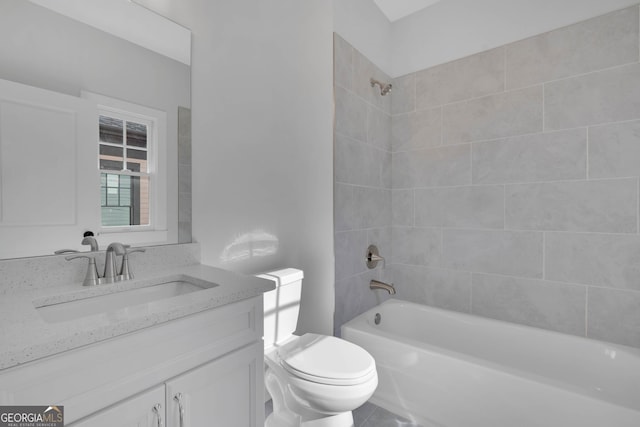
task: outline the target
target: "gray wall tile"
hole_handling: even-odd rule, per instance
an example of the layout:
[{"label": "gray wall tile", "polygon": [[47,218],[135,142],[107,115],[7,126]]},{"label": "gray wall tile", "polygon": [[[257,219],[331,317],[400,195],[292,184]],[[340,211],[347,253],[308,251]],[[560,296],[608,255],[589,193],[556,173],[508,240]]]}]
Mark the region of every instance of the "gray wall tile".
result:
[{"label": "gray wall tile", "polygon": [[378,279],[378,272],[374,269],[361,274],[342,279],[336,280],[334,326],[334,333],[339,334],[341,325],[374,306],[379,304],[389,297],[381,292],[374,292],[369,289],[369,283],[371,279]]},{"label": "gray wall tile", "polygon": [[467,313],[470,311],[471,297],[471,274],[467,272],[437,268],[401,265],[395,265],[391,268],[394,279],[394,285],[397,291],[397,298],[404,300]]},{"label": "gray wall tile", "polygon": [[636,292],[590,287],[588,291],[588,319],[587,334],[591,338],[614,342],[619,344],[640,347],[640,293]]},{"label": "gray wall tile", "polygon": [[439,146],[442,144],[441,130],[442,118],[441,107],[425,110],[398,115],[393,117],[392,130],[392,145],[393,151],[397,151],[414,150]]},{"label": "gray wall tile", "polygon": [[475,143],[472,147],[473,184],[517,183],[541,181],[550,181],[586,178],[586,167],[587,137],[585,128],[565,131],[527,135],[492,141]]},{"label": "gray wall tile", "polygon": [[605,178],[635,176],[640,176],[640,121],[633,121],[606,125],[589,128],[589,178]]},{"label": "gray wall tile", "polygon": [[[335,160],[334,173],[336,182],[352,184],[364,186],[383,186],[386,178],[386,174],[390,172],[390,165],[391,159],[390,154],[386,152],[373,147],[366,143],[355,140],[336,133],[335,140]],[[385,163],[388,163],[385,169]]]},{"label": "gray wall tile", "polygon": [[574,283],[579,283],[605,287],[612,287],[625,289],[640,290],[640,262],[640,236],[634,235],[583,233],[545,233],[545,279]]},{"label": "gray wall tile", "polygon": [[626,179],[525,184],[507,185],[505,194],[506,216],[506,229],[516,229],[571,231],[582,231],[628,233],[637,233],[638,186],[636,178]]},{"label": "gray wall tile", "polygon": [[354,186],[348,184],[334,183],[334,231],[344,231],[356,229],[357,217],[356,208],[354,198]]},{"label": "gray wall tile", "polygon": [[178,221],[178,243],[190,243],[192,239],[192,221]]},{"label": "gray wall tile", "polygon": [[377,245],[382,255],[390,260],[392,255],[391,232],[391,135],[390,96],[381,97],[379,91],[371,87],[368,79],[372,77],[385,81],[389,78],[359,52],[336,35],[334,53],[336,78],[334,87],[336,104],[334,138],[334,219],[336,268],[334,332],[339,333],[341,324],[384,300],[386,295],[369,290],[369,280],[383,276],[384,269],[367,270],[364,260],[367,246],[372,243]]},{"label": "gray wall tile", "polygon": [[489,228],[504,229],[504,186],[470,186],[449,188],[415,189],[415,226],[433,226],[463,228]]},{"label": "gray wall tile", "polygon": [[391,111],[393,115],[414,111],[415,109],[416,98],[415,83],[415,74],[414,73],[399,77],[396,77],[393,81],[393,86],[391,95],[392,101],[392,109]]},{"label": "gray wall tile", "polygon": [[[336,59],[336,87],[335,231],[350,231],[336,237],[336,273],[350,275],[336,280],[336,332],[341,323],[388,298],[387,293],[367,289],[372,278],[395,283],[398,298],[460,311],[473,311],[477,314],[578,335],[585,334],[585,317],[589,320],[588,337],[639,346],[640,236],[637,232],[640,166],[640,65],[638,59],[640,9],[635,7],[447,64],[394,79],[392,93],[384,98],[369,83],[370,76],[385,81],[389,78],[342,39]],[[362,271],[364,247],[375,242],[387,261],[386,268]]]},{"label": "gray wall tile", "polygon": [[192,132],[191,109],[179,106],[178,109],[178,146],[177,148],[178,160],[178,243],[188,243],[192,241],[192,145]]},{"label": "gray wall tile", "polygon": [[451,144],[494,139],[531,133],[542,131],[542,103],[543,95],[542,86],[537,86],[524,89],[497,94],[444,106],[443,113],[443,144]]},{"label": "gray wall tile", "polygon": [[389,151],[391,150],[391,116],[388,114],[371,105],[367,106],[367,117],[366,121],[367,135],[367,142],[377,148]]},{"label": "gray wall tile", "polygon": [[394,189],[392,192],[392,226],[414,226],[414,190],[410,189]]},{"label": "gray wall tile", "polygon": [[542,233],[534,232],[505,231],[465,230],[444,229],[443,234],[442,267],[477,272],[501,274],[535,278],[542,278],[542,265],[543,257],[542,244],[543,240]]},{"label": "gray wall tile", "polygon": [[[178,205],[179,209],[178,214],[178,220],[184,222],[191,222],[192,216],[192,193],[180,192],[178,195]],[[188,243],[187,241],[182,243]]]},{"label": "gray wall tile", "polygon": [[586,286],[575,285],[557,282],[550,282],[541,280],[474,273],[472,277],[472,313],[491,318],[578,335],[585,335],[585,320]]},{"label": "gray wall tile", "polygon": [[351,91],[353,87],[352,83],[353,75],[353,47],[338,35],[339,34],[334,33],[334,84]]},{"label": "gray wall tile", "polygon": [[441,232],[439,229],[427,228],[405,227],[392,227],[392,263],[428,266],[438,266],[440,262],[441,244]]},{"label": "gray wall tile", "polygon": [[392,158],[392,181],[394,188],[407,188],[463,185],[471,183],[471,172],[470,161],[471,149],[469,144],[462,144],[453,146],[407,152],[395,153]]},{"label": "gray wall tile", "polygon": [[391,221],[391,190],[382,188],[358,187],[354,187],[354,200],[356,219],[356,228],[371,228],[388,226]]},{"label": "gray wall tile", "polygon": [[335,132],[361,141],[366,141],[366,136],[367,104],[361,99],[353,93],[339,87],[335,87]]},{"label": "gray wall tile", "polygon": [[356,94],[368,103],[389,114],[391,113],[391,95],[381,96],[379,86],[372,87],[370,81],[373,78],[384,83],[391,83],[391,79],[362,54],[358,50],[354,49],[353,64],[353,89]]},{"label": "gray wall tile", "polygon": [[553,130],[635,119],[640,118],[640,64],[633,64],[566,79],[545,84],[545,129]]},{"label": "gray wall tile", "polygon": [[639,48],[638,19],[638,7],[634,6],[589,20],[507,45],[506,52],[507,85],[508,89],[522,87],[637,61]]},{"label": "gray wall tile", "polygon": [[500,92],[504,91],[504,48],[501,47],[430,68],[416,73],[416,106],[418,110]]},{"label": "gray wall tile", "polygon": [[[364,255],[367,245],[367,230],[355,230],[335,233],[335,260],[336,278],[341,279],[365,272],[367,269],[364,259]],[[359,253],[360,257],[352,256]]]}]

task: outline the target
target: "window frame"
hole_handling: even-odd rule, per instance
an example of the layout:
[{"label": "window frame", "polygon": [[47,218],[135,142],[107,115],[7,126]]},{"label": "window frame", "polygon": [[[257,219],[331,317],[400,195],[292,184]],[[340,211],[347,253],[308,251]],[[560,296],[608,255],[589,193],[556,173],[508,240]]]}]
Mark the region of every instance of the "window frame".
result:
[{"label": "window frame", "polygon": [[[100,140],[92,141],[95,145],[96,153],[95,161],[98,181],[102,173],[132,176],[149,176],[149,199],[150,216],[148,225],[114,226],[102,226],[102,219],[101,206],[98,207],[100,211],[100,218],[98,222],[99,234],[109,235],[110,240],[115,240],[128,244],[134,244],[154,242],[166,242],[168,238],[167,215],[167,199],[168,182],[167,159],[167,116],[166,112],[97,94],[83,91],[81,96],[97,103],[96,127],[101,115],[147,124],[147,154],[148,172],[144,173],[107,170],[101,170],[99,155]],[[101,191],[100,187],[95,190]]]}]

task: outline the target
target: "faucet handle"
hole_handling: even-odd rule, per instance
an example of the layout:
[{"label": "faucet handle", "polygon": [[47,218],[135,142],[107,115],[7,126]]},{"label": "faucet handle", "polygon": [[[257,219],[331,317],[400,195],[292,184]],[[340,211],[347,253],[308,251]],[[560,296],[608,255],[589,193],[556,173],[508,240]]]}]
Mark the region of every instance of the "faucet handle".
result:
[{"label": "faucet handle", "polygon": [[54,251],[54,254],[57,255],[68,253],[76,253],[80,252],[78,250],[70,249],[62,249]]},{"label": "faucet handle", "polygon": [[122,265],[120,273],[122,280],[129,280],[134,278],[134,276],[130,269],[129,258],[129,253],[140,252],[145,252],[146,250],[142,248],[132,249],[128,249],[128,245],[123,256]]},{"label": "faucet handle", "polygon": [[146,249],[143,248],[129,249],[130,247],[129,245],[125,245],[126,250],[127,248],[125,255],[127,255],[131,253],[138,252],[146,252]]},{"label": "faucet handle", "polygon": [[89,259],[87,271],[85,277],[83,281],[83,286],[94,286],[99,284],[99,277],[98,273],[95,259],[95,255],[74,255],[65,257],[66,260],[69,261],[79,258],[85,258]]}]

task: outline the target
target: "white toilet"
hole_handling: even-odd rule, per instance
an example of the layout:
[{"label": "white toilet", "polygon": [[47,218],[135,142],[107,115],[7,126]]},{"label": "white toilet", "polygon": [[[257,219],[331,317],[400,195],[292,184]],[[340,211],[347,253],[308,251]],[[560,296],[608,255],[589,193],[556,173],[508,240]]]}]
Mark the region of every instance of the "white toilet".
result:
[{"label": "white toilet", "polygon": [[301,336],[293,335],[297,325],[303,275],[301,270],[289,268],[262,274],[257,277],[273,280],[277,289],[264,294],[265,386],[273,401],[273,412],[266,420],[265,427],[353,427],[352,410],[366,402],[374,392],[378,383],[375,361],[371,355],[359,346],[335,337],[308,333]]}]

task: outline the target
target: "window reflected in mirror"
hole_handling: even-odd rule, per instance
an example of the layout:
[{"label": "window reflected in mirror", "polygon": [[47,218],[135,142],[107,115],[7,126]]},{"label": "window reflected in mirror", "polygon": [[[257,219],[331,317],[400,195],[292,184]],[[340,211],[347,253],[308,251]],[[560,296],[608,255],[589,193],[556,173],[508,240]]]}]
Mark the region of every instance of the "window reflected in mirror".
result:
[{"label": "window reflected in mirror", "polygon": [[151,177],[149,169],[150,151],[148,139],[153,122],[143,123],[139,120],[126,117],[126,113],[106,115],[102,113],[99,117],[99,167],[101,171],[101,222],[103,227],[116,227],[147,226],[151,224],[150,201],[150,181]]}]

